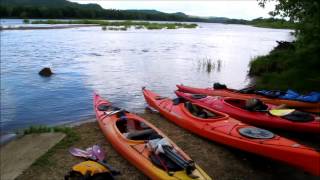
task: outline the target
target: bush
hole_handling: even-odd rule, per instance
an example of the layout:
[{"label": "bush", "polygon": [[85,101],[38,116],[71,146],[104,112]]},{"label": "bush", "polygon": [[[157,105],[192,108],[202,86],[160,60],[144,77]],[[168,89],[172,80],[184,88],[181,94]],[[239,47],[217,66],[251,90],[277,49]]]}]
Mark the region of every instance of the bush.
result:
[{"label": "bush", "polygon": [[258,57],[251,61],[250,65],[249,76],[256,76],[256,87],[264,89],[294,89],[302,91],[309,91],[320,90],[320,72],[317,67],[320,67],[319,54],[318,56],[319,49],[318,45],[311,44],[308,46],[300,46],[297,42],[294,46],[298,48],[292,48],[292,46],[288,46],[288,48],[281,48],[277,47],[272,50],[269,55],[263,56]]}]

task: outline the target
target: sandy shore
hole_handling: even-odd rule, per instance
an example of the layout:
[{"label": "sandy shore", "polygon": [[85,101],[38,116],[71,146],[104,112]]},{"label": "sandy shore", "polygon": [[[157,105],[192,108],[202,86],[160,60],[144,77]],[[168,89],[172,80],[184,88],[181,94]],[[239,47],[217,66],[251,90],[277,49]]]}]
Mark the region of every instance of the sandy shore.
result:
[{"label": "sandy shore", "polygon": [[[162,118],[159,114],[147,111],[140,115],[161,129],[165,133],[179,146],[212,177],[217,180],[240,179],[257,179],[261,180],[266,179],[289,179],[293,180],[297,179],[317,179],[317,178],[293,167],[258,156],[254,155],[219,144],[207,140],[192,134]],[[114,150],[109,142],[105,139],[96,122],[90,122],[73,127],[76,133],[80,135],[80,139],[71,146],[85,149],[97,143],[102,146],[106,152],[107,161],[122,173],[117,179],[137,179],[142,180],[148,178],[144,175]],[[41,165],[34,164],[26,170],[17,179],[21,180],[26,179],[37,179],[41,180],[48,179],[63,179],[64,175],[69,171],[72,166],[82,160],[69,154],[68,148],[54,148],[49,159],[49,162],[45,165]],[[297,135],[294,133],[275,132],[281,135],[295,139],[304,144],[308,144],[314,146],[319,146],[320,136],[315,136]]]}]

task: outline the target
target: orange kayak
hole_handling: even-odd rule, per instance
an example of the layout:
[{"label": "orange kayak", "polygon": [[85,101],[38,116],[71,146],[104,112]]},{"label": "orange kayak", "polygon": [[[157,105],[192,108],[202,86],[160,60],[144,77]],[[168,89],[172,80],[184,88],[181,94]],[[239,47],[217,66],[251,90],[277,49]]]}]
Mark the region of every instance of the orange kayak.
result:
[{"label": "orange kayak", "polygon": [[[251,126],[229,117],[228,115],[212,109],[208,109],[203,105],[182,100],[178,101],[163,97],[149,90],[143,89],[143,93],[147,103],[153,108],[159,111],[159,113],[169,120],[181,127],[201,136],[216,142],[223,144],[249,152],[271,158],[294,166],[315,175],[320,176],[320,153],[313,149],[300,144],[296,142],[274,134],[269,131]],[[190,106],[197,109],[200,113],[195,113]]]},{"label": "orange kayak", "polygon": [[[196,164],[192,161],[190,157],[186,154],[175,144],[157,128],[142,118],[136,115],[112,106],[112,104],[106,100],[102,99],[99,95],[95,94],[94,97],[94,108],[97,120],[102,131],[106,138],[121,155],[135,166],[151,179],[175,180],[179,180],[183,179],[188,180],[194,179],[199,180],[210,180],[211,178]],[[156,142],[160,145],[158,140],[162,140],[161,149],[164,152],[155,153],[150,146]],[[175,161],[171,160],[174,156]],[[180,165],[183,165],[187,168],[184,168]]]},{"label": "orange kayak", "polygon": [[320,113],[320,104],[319,102],[315,103],[298,101],[294,100],[281,99],[277,98],[270,98],[263,96],[255,94],[252,94],[240,93],[235,90],[231,89],[224,89],[204,88],[198,88],[181,85],[177,85],[178,90],[182,92],[197,94],[203,94],[213,96],[219,96],[237,98],[242,99],[246,99],[257,98],[266,103],[277,105],[281,105],[284,104],[290,107],[298,109],[302,111],[310,112],[315,113]]}]

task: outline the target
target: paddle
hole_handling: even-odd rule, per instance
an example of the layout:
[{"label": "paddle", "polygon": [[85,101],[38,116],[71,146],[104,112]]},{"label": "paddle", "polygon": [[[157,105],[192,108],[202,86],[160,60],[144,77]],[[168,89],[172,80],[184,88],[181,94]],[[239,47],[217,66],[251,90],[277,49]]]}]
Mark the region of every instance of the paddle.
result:
[{"label": "paddle", "polygon": [[287,115],[293,112],[294,111],[296,110],[294,109],[273,109],[269,110],[269,113],[274,116],[281,116],[279,117]]}]

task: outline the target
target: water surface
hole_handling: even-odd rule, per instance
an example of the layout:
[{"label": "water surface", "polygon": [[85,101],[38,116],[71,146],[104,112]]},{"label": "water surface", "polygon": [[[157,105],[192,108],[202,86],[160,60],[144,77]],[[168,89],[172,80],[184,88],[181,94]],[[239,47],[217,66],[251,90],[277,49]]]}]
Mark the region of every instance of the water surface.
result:
[{"label": "water surface", "polygon": [[[244,88],[249,82],[247,75],[249,61],[254,57],[266,54],[275,46],[277,40],[292,40],[289,30],[282,30],[262,28],[240,25],[230,25],[198,23],[201,28],[193,29],[161,30],[137,30],[131,29],[127,31],[102,31],[100,27],[93,27],[66,29],[36,30],[21,30],[1,31],[1,131],[6,132],[38,124],[51,125],[77,121],[93,117],[92,97],[94,90],[117,105],[135,112],[142,112],[145,104],[140,87],[145,86],[165,96],[174,97],[173,92],[176,84],[182,84],[205,87],[211,86],[213,82],[222,82],[233,88]],[[210,73],[198,66],[204,59],[210,59],[214,62],[221,61],[221,67],[212,69]],[[47,78],[40,77],[37,72],[46,66],[51,67],[55,74],[51,77]]]}]

